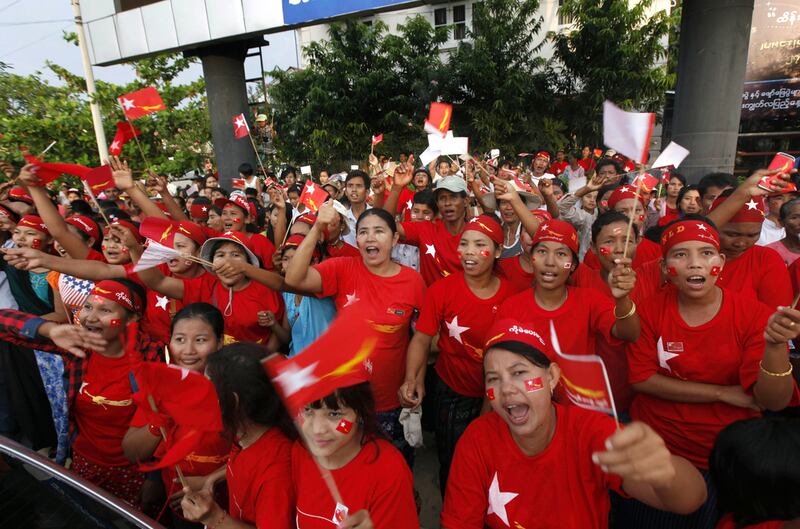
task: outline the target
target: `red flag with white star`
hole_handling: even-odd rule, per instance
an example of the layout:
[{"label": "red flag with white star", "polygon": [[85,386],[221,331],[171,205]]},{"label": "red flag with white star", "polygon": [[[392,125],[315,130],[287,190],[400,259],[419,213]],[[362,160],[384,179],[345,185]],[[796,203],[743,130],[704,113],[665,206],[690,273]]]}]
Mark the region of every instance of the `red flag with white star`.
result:
[{"label": "red flag with white star", "polygon": [[304,204],[314,213],[318,211],[320,206],[329,198],[329,194],[321,187],[309,180],[305,185],[302,193],[299,199],[300,202]]},{"label": "red flag with white star", "polygon": [[158,91],[153,87],[146,87],[146,88],[120,96],[117,98],[127,119],[133,120],[157,111],[165,110],[166,107]]},{"label": "red flag with white star", "polygon": [[116,133],[112,142],[108,149],[110,155],[118,156],[122,153],[123,147],[128,141],[141,134],[141,131],[130,123],[126,121],[118,121],[116,125]]},{"label": "red flag with white star", "polygon": [[383,142],[383,134],[380,134],[376,136],[374,134],[372,137],[372,144],[373,146],[379,144],[382,140]]},{"label": "red flag with white star", "polygon": [[648,193],[652,191],[659,183],[659,179],[655,177],[648,173],[641,173],[633,180],[632,185],[640,187],[643,192]]},{"label": "red flag with white star", "polygon": [[232,120],[234,128],[234,134],[237,139],[240,139],[249,135],[250,130],[245,117],[243,113],[232,117]]},{"label": "red flag with white star", "polygon": [[296,416],[306,404],[320,399],[328,395],[338,388],[368,381],[372,366],[370,357],[378,341],[378,333],[361,312],[356,309],[342,311],[324,334],[299,354],[287,359],[274,355],[264,361],[264,367],[281,395],[291,416]]}]

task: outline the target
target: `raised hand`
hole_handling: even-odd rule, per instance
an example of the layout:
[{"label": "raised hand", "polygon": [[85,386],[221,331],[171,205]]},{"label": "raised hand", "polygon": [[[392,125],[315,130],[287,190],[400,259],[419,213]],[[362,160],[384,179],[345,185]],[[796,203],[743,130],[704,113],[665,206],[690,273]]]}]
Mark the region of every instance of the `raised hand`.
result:
[{"label": "raised hand", "polygon": [[134,183],[132,173],[127,162],[127,161],[122,162],[118,156],[109,156],[109,164],[112,169],[112,175],[116,187],[122,191],[127,191],[134,187]]},{"label": "raised hand", "polygon": [[800,311],[787,307],[778,307],[778,310],[769,318],[764,335],[766,341],[770,343],[777,344],[785,343],[798,337],[800,333]]},{"label": "raised hand", "polygon": [[100,352],[104,350],[107,345],[107,341],[99,335],[89,331],[79,325],[65,324],[60,325],[53,325],[47,332],[47,336],[55,345],[77,357],[86,358],[85,350],[90,350]]},{"label": "raised hand", "polygon": [[619,430],[606,440],[605,444],[607,451],[594,453],[592,457],[593,461],[600,466],[604,472],[619,475],[625,480],[631,480],[649,484],[657,488],[669,486],[676,473],[671,455],[662,438],[646,424],[639,422],[634,422]]},{"label": "raised hand", "polygon": [[41,181],[36,173],[39,167],[34,164],[26,164],[21,170],[18,179],[21,184],[25,186],[32,187],[41,187]]},{"label": "raised hand", "polygon": [[614,260],[615,264],[608,277],[608,281],[612,294],[615,299],[620,299],[631,294],[635,286],[636,280],[636,273],[631,266],[632,260],[629,258],[619,258]]}]

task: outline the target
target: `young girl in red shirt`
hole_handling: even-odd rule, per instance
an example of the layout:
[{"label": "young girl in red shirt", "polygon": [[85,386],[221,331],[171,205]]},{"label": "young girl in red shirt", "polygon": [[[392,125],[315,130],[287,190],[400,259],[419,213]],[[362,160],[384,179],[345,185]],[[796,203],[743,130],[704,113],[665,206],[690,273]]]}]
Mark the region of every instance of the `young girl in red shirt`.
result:
[{"label": "young girl in red shirt", "polygon": [[[209,356],[206,372],[216,388],[222,414],[224,433],[234,442],[226,467],[208,476],[199,491],[185,487],[181,507],[185,518],[202,523],[213,529],[242,529],[247,528],[294,529],[295,499],[291,479],[292,472],[291,463],[292,440],[297,434],[261,362],[268,353],[267,349],[251,343],[235,343]],[[224,477],[229,492],[227,512],[215,501],[213,495],[214,485]]]},{"label": "young girl in red shirt", "polygon": [[604,414],[554,402],[553,393],[560,380],[560,368],[543,352],[545,344],[536,329],[519,320],[499,320],[490,331],[483,360],[485,389],[492,411],[473,421],[459,441],[451,469],[441,517],[443,529],[503,529],[523,527],[541,527],[565,529],[607,529],[610,506],[609,489],[637,498],[658,508],[690,513],[704,501],[706,492],[701,475],[685,459],[671,455],[658,435],[644,423],[631,423],[621,430],[612,418]]},{"label": "young girl in red shirt", "polygon": [[439,353],[436,360],[433,401],[436,418],[436,440],[439,463],[440,491],[444,493],[448,472],[457,441],[470,422],[478,416],[483,405],[482,360],[486,334],[501,303],[513,293],[513,287],[505,280],[495,276],[495,265],[501,253],[503,241],[503,229],[493,216],[482,215],[467,222],[459,242],[458,251],[463,271],[455,273],[434,283],[429,289],[409,347],[406,360],[405,381],[398,392],[401,405],[412,409],[421,405],[425,392],[425,375],[432,342],[437,334]]},{"label": "young girl in red shirt", "polygon": [[[373,527],[377,529],[418,529],[419,525],[413,491],[413,477],[400,452],[385,438],[376,417],[374,403],[369,383],[363,383],[338,389],[323,399],[305,406],[300,419],[306,444],[296,441],[292,450],[292,481],[297,502],[296,515],[297,529],[327,529],[333,527]],[[330,472],[337,486],[344,506],[338,505],[328,491],[316,463]]]}]

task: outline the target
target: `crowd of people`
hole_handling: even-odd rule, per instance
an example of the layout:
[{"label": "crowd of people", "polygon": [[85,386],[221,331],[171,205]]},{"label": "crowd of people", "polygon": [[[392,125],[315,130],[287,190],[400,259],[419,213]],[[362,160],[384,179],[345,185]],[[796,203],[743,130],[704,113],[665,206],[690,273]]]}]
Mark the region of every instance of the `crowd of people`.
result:
[{"label": "crowd of people", "polygon": [[[92,201],[78,188],[41,182],[36,163],[22,166],[0,188],[0,433],[21,441],[173,528],[419,528],[420,505],[431,500],[414,490],[415,452],[423,429],[434,433],[444,529],[619,528],[800,528],[800,503],[792,493],[800,480],[798,392],[791,354],[800,329],[796,295],[800,289],[800,200],[792,172],[759,170],[741,182],[728,173],[711,173],[691,185],[676,171],[664,171],[658,188],[647,189],[633,180],[644,170],[618,154],[585,148],[580,152],[538,153],[511,158],[438,158],[424,168],[405,152],[396,161],[372,154],[361,169],[305,175],[288,166],[277,175],[262,175],[244,162],[228,190],[211,171],[189,189],[171,190],[166,179],[153,175],[138,183],[126,161],[110,157],[114,186]],[[270,355],[298,356],[325,333],[337,314],[357,308],[378,336],[357,380],[306,406],[292,418],[261,362]],[[139,362],[164,362],[211,379],[218,399],[223,431],[204,433],[198,447],[172,467],[144,472],[143,465],[160,460],[184,427],[137,407],[131,380],[131,349]],[[602,357],[616,405],[616,417],[576,406],[567,398],[551,326],[564,353]],[[176,251],[160,265],[140,266],[154,242]],[[772,192],[758,185],[766,176]]]}]

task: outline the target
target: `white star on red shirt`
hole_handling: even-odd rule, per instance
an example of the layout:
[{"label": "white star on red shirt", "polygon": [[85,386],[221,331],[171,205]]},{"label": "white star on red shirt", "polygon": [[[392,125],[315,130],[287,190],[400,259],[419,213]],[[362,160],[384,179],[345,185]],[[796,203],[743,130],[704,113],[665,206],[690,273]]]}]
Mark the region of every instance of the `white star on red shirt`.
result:
[{"label": "white star on red shirt", "polygon": [[162,296],[156,295],[156,300],[155,305],[156,307],[166,311],[169,300],[167,296]]},{"label": "white star on red shirt", "polygon": [[413,201],[409,199],[406,204],[408,210],[411,210],[413,207]]},{"label": "white star on red shirt", "polygon": [[488,493],[488,498],[489,506],[487,511],[487,515],[493,513],[497,515],[506,525],[510,527],[506,510],[506,505],[511,501],[518,496],[518,493],[502,492],[500,490],[497,471],[495,472]]},{"label": "white star on red shirt", "polygon": [[123,105],[124,110],[129,110],[136,107],[134,106],[136,106],[134,101],[130,99],[124,98],[121,101],[122,107]]},{"label": "white star on red shirt", "polygon": [[434,245],[432,245],[426,244],[426,250],[425,255],[431,255],[434,259],[436,256],[436,250]]},{"label": "white star on red shirt", "polygon": [[748,206],[748,211],[751,210],[758,210],[758,205],[751,197],[751,200],[745,204]]},{"label": "white star on red shirt", "polygon": [[657,349],[659,364],[659,366],[668,371],[672,372],[671,368],[667,362],[675,357],[679,356],[679,354],[675,353],[668,352],[664,349],[663,344],[663,337],[660,337],[657,343]]},{"label": "white star on red shirt", "polygon": [[351,305],[354,304],[359,301],[359,299],[354,290],[354,292],[350,294],[346,294],[346,302],[343,308]]},{"label": "white star on red shirt", "polygon": [[445,321],[448,330],[449,336],[456,339],[459,343],[464,344],[460,335],[471,328],[464,326],[459,326],[458,321],[458,317],[456,314],[450,322]]}]

